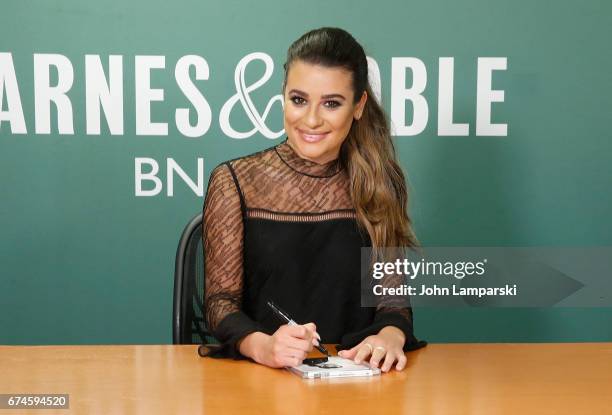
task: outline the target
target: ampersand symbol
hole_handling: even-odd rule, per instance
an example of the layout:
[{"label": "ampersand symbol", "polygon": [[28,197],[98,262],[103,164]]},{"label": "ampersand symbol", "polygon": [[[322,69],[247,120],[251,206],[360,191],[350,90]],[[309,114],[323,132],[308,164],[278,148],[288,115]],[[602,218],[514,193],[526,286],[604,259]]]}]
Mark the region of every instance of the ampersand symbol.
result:
[{"label": "ampersand symbol", "polygon": [[[259,114],[248,94],[267,82],[272,75],[274,64],[272,58],[267,54],[260,52],[256,52],[247,55],[239,61],[235,71],[234,77],[236,92],[222,107],[220,113],[220,126],[223,132],[231,138],[240,139],[248,138],[258,131],[268,139],[275,139],[284,134],[284,127],[281,131],[275,132],[270,130],[265,123],[268,115],[273,104],[278,100],[283,107],[283,99],[282,95],[276,95],[270,99],[263,114]],[[252,130],[245,132],[240,132],[233,129],[230,124],[229,120],[230,114],[233,108],[239,100],[245,112],[254,127]],[[263,77],[253,84],[249,86],[246,85],[244,73],[248,64],[255,60],[260,60],[264,62],[265,66],[265,71]]]}]

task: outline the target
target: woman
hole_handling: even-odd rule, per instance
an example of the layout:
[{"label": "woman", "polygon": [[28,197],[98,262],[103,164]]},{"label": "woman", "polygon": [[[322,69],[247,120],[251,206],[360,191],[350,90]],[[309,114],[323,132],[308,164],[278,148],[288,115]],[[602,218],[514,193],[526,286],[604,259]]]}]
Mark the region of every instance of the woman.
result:
[{"label": "woman", "polygon": [[[425,345],[414,338],[411,309],[391,306],[361,307],[360,247],[371,246],[378,251],[383,247],[414,247],[415,241],[406,211],[407,195],[403,174],[396,161],[384,112],[374,99],[368,81],[367,60],[363,49],[350,34],[339,28],[321,28],[307,33],[291,45],[288,51],[283,82],[285,141],[274,147],[221,164],[212,172],[205,202],[203,236],[206,266],[206,317],[208,326],[223,346],[223,354],[236,358],[247,357],[270,367],[297,366],[317,343],[339,343],[344,349],[338,355],[388,371],[394,366],[401,371],[406,365],[405,351]],[[297,321],[308,324],[290,326],[277,319],[266,304],[269,300],[275,302]]]}]

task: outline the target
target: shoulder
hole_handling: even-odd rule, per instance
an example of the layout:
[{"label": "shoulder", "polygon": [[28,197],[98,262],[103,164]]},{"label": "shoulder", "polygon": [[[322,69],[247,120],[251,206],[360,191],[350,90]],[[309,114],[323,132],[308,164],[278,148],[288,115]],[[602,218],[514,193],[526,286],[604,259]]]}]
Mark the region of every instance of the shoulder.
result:
[{"label": "shoulder", "polygon": [[273,160],[277,158],[276,153],[276,145],[266,148],[246,155],[223,161],[216,165],[211,172],[208,183],[208,189],[224,188],[225,189],[239,187],[238,183],[243,181],[239,179],[246,176],[254,177],[258,173],[272,165]]},{"label": "shoulder", "polygon": [[228,160],[222,164],[228,165],[233,168],[236,168],[248,166],[254,166],[260,164],[267,164],[266,162],[272,158],[276,156],[276,150],[277,144],[252,153],[247,155]]},{"label": "shoulder", "polygon": [[246,155],[226,160],[218,164],[211,172],[211,181],[215,176],[225,177],[229,176],[230,177],[238,175],[247,171],[257,169],[263,166],[269,166],[272,160],[276,159],[276,150],[277,144]]}]

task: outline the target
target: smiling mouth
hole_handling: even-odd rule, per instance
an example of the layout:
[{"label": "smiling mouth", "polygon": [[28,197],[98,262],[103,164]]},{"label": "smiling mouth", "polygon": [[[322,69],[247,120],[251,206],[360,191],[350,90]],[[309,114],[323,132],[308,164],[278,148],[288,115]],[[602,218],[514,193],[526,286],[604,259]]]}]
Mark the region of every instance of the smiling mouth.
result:
[{"label": "smiling mouth", "polygon": [[319,133],[311,134],[298,129],[299,132],[303,140],[310,143],[314,143],[320,141],[325,138],[328,134],[328,132],[324,133]]}]

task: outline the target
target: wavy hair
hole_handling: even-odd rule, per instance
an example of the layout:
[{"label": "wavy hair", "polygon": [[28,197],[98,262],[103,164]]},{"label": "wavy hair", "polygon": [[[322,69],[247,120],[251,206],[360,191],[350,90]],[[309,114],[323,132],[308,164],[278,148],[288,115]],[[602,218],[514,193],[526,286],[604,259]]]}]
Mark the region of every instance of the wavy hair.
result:
[{"label": "wavy hair", "polygon": [[370,238],[373,250],[373,258],[382,258],[381,249],[389,247],[416,248],[418,244],[408,212],[408,194],[404,174],[398,163],[394,146],[391,138],[389,124],[385,111],[375,98],[368,80],[368,64],[364,49],[349,33],[342,29],[331,27],[323,27],[305,33],[289,47],[284,67],[283,96],[287,80],[288,72],[292,63],[298,61],[329,67],[341,67],[352,73],[352,84],[354,95],[353,105],[357,103],[365,90],[368,97],[360,120],[354,119],[347,137],[343,143],[340,152],[340,161],[349,174],[351,196],[355,209],[360,231],[366,231]]}]

